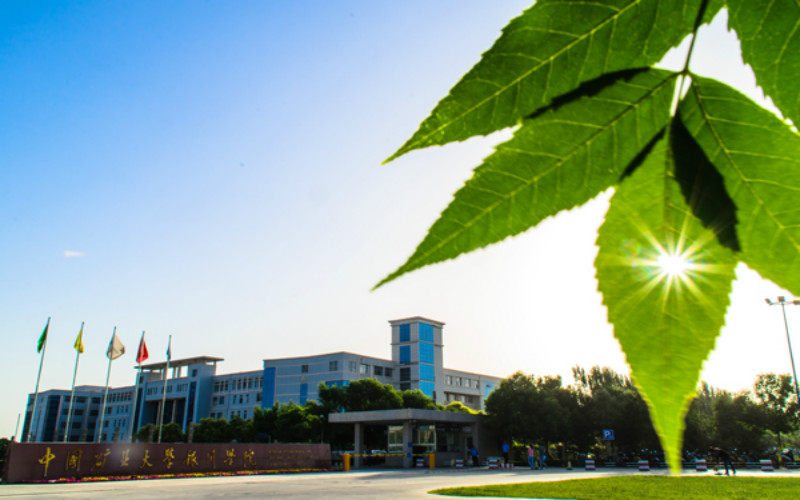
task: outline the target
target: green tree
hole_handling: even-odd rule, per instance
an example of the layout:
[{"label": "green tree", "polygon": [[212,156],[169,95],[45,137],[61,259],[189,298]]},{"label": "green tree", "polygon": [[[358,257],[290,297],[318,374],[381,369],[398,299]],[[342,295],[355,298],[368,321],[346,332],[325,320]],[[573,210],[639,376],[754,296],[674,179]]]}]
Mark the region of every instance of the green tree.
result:
[{"label": "green tree", "polygon": [[152,442],[153,436],[157,436],[157,428],[153,423],[149,423],[140,427],[138,431],[134,435],[135,440],[138,442]]},{"label": "green tree", "polygon": [[[170,443],[185,442],[186,436],[181,427],[178,423],[170,422],[164,425],[161,434],[161,442]],[[155,429],[156,436],[158,432],[158,426]]]},{"label": "green tree", "polygon": [[319,416],[315,415],[305,406],[301,406],[290,403],[286,405],[280,405],[276,417],[274,435],[275,440],[282,442],[293,442],[300,443],[315,442],[320,440],[321,432],[320,420]]},{"label": "green tree", "polygon": [[787,374],[777,375],[773,373],[759,375],[754,385],[754,396],[759,403],[764,416],[765,427],[777,435],[779,447],[782,443],[781,435],[798,429],[799,417],[797,400],[794,390],[792,377]]},{"label": "green tree", "polygon": [[401,408],[403,404],[402,398],[394,389],[391,385],[384,384],[374,379],[366,378],[351,382],[347,387],[345,408],[349,411],[360,411],[394,409]]},{"label": "green tree", "polygon": [[6,455],[10,440],[6,438],[0,438],[0,471],[3,471],[3,469],[5,462]]},{"label": "green tree", "polygon": [[649,417],[646,403],[637,391],[631,379],[606,368],[594,367],[587,372],[577,366],[573,371],[580,402],[581,415],[584,419],[581,427],[582,435],[579,442],[600,442],[602,429],[614,429],[616,438],[613,443],[615,455],[623,453],[632,456],[642,449],[658,449],[658,440],[652,428]]},{"label": "green tree", "polygon": [[[161,433],[161,441],[165,443],[180,442],[184,442],[186,439],[186,435],[184,434],[180,425],[173,422],[171,422],[164,425],[163,430]],[[154,424],[148,423],[143,426],[133,435],[137,442],[153,442],[157,439],[159,432],[159,426],[155,426]]]},{"label": "green tree", "polygon": [[715,441],[711,444],[731,451],[735,450],[739,453],[746,452],[750,454],[761,454],[760,445],[764,431],[762,414],[755,403],[748,394],[741,394],[733,395],[725,391],[720,391],[713,404],[715,419],[715,431],[712,435]]},{"label": "green tree", "polygon": [[320,383],[318,387],[318,403],[322,406],[326,413],[346,411],[348,402],[347,399],[347,386],[342,387],[337,385],[326,386],[326,384]]},{"label": "green tree", "polygon": [[706,383],[702,383],[695,398],[691,402],[685,419],[686,425],[684,433],[684,448],[694,453],[699,453],[706,450],[716,442],[716,418],[714,412],[714,401],[717,396],[717,392]]},{"label": "green tree", "polygon": [[239,442],[251,443],[256,441],[257,433],[254,426],[254,420],[253,418],[245,420],[245,419],[238,415],[232,415],[229,421],[230,432],[232,440]]},{"label": "green tree", "polygon": [[[591,3],[562,0],[540,0],[504,28],[502,35],[441,101],[389,161],[415,149],[444,144],[513,127],[513,138],[501,145],[475,171],[406,262],[378,283],[377,287],[417,268],[447,260],[520,233],[549,217],[582,204],[609,188],[616,190],[597,238],[596,278],[612,325],[632,371],[632,378],[647,404],[673,473],[679,473],[684,419],[699,379],[699,373],[723,325],[736,265],[740,262],[795,294],[800,294],[800,231],[797,224],[796,192],[800,189],[800,138],[787,122],[758,106],[736,90],[690,71],[695,33],[727,6],[729,23],[740,39],[743,59],[752,66],[758,82],[786,119],[800,124],[800,105],[795,82],[800,70],[800,5],[794,0],[599,0]],[[682,72],[658,70],[652,66],[688,35],[693,36]]]},{"label": "green tree", "polygon": [[428,409],[436,410],[436,405],[431,398],[430,398],[417,388],[413,390],[404,390],[399,392],[402,402],[402,408]]},{"label": "green tree", "polygon": [[499,439],[509,442],[517,442],[526,444],[555,442],[568,440],[573,430],[568,413],[559,401],[558,393],[562,390],[560,377],[536,378],[519,371],[507,378],[502,380],[487,398],[485,404],[488,425],[495,431]]},{"label": "green tree", "polygon": [[212,418],[203,418],[194,426],[193,442],[200,443],[226,443],[232,441],[232,433],[231,428],[227,420],[223,418],[218,419]]},{"label": "green tree", "polygon": [[532,377],[520,371],[501,381],[486,399],[485,404],[487,415],[487,424],[501,440],[528,443],[536,442],[537,437],[531,424],[533,418],[536,387]]},{"label": "green tree", "polygon": [[454,401],[450,403],[441,407],[441,411],[444,411],[458,413],[464,413],[477,414],[482,413],[465,406],[461,401]]},{"label": "green tree", "polygon": [[279,403],[275,402],[272,408],[267,408],[255,407],[253,415],[253,426],[257,441],[263,442],[267,442],[271,441],[274,432],[276,419],[277,419],[277,412],[280,406]]}]

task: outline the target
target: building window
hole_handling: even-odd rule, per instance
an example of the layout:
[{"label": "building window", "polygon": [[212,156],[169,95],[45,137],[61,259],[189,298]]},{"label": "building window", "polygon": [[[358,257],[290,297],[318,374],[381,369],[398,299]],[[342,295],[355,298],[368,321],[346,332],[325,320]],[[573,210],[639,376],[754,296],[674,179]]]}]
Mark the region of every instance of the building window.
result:
[{"label": "building window", "polygon": [[433,365],[423,364],[419,364],[420,376],[420,380],[435,381],[435,371]]},{"label": "building window", "polygon": [[399,362],[402,364],[409,364],[411,361],[411,355],[410,346],[406,345],[407,346],[400,346],[399,353],[400,357]]},{"label": "building window", "polygon": [[400,388],[401,391],[410,390],[411,388],[411,387],[410,383],[406,382],[399,384]]},{"label": "building window", "polygon": [[448,385],[452,385],[452,376],[450,375],[446,375],[445,378],[445,384]]},{"label": "building window", "polygon": [[419,326],[419,335],[420,341],[429,342],[433,343],[434,339],[434,333],[433,326],[428,324],[423,323],[419,323],[418,328]]},{"label": "building window", "polygon": [[420,382],[419,387],[422,392],[429,397],[433,399],[435,399],[434,395],[435,385],[433,382],[426,382],[422,381],[424,382]]},{"label": "building window", "polygon": [[409,342],[410,340],[410,325],[408,324],[402,324],[404,325],[399,325],[399,341],[402,342]]},{"label": "building window", "polygon": [[358,363],[355,361],[348,361],[348,368],[350,372],[356,372]]},{"label": "building window", "polygon": [[388,453],[403,453],[403,425],[389,425],[388,428]]},{"label": "building window", "polygon": [[433,343],[421,342],[419,344],[419,361],[423,363],[427,363],[434,364],[434,352]]},{"label": "building window", "polygon": [[360,366],[359,373],[363,375],[369,375],[369,365],[367,364],[363,364],[363,362]]},{"label": "building window", "polygon": [[307,401],[308,391],[308,384],[306,383],[302,383],[300,387],[300,405],[304,405]]},{"label": "building window", "polygon": [[309,365],[308,364],[304,364],[302,365],[301,366],[301,373],[308,373],[309,369]]},{"label": "building window", "polygon": [[270,407],[274,405],[275,399],[276,367],[268,367],[265,371],[264,387],[263,396],[265,406]]},{"label": "building window", "polygon": [[435,451],[436,437],[436,425],[417,425],[417,437],[414,444],[416,446],[424,447],[426,451]]},{"label": "building window", "polygon": [[400,381],[409,381],[411,378],[410,372],[410,368],[400,368]]},{"label": "building window", "polygon": [[461,377],[455,377],[454,380],[454,385],[456,386],[460,386],[462,385],[462,381]]},{"label": "building window", "polygon": [[377,376],[382,376],[383,374],[383,367],[379,366],[374,366],[373,369],[374,375]]},{"label": "building window", "polygon": [[392,377],[393,375],[393,368],[391,368],[387,367],[386,369],[385,367],[385,376],[388,377]]},{"label": "building window", "polygon": [[338,369],[338,361],[336,360],[329,362],[329,371],[337,371]]}]

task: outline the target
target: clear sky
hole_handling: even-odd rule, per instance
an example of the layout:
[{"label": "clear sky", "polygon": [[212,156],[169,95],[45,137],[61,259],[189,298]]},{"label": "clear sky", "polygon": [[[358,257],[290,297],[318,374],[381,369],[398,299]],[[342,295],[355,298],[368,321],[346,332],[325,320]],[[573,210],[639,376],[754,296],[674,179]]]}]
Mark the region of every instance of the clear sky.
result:
[{"label": "clear sky", "polygon": [[[103,385],[107,373],[106,349],[115,325],[129,353],[112,364],[111,385],[133,384],[136,346],[144,329],[152,362],[163,361],[169,334],[174,358],[204,355],[223,357],[218,373],[261,369],[263,359],[346,350],[389,359],[389,320],[418,314],[445,322],[446,366],[505,377],[518,370],[539,375],[560,374],[571,383],[571,367],[600,365],[627,372],[593,279],[594,242],[610,193],[501,244],[408,275],[371,293],[370,288],[407,258],[474,168],[507,133],[409,154],[383,167],[380,163],[406,141],[434,106],[491,45],[504,25],[530,3],[518,0],[290,1],[53,2],[4,0],[0,5],[0,311],[4,329],[0,435],[12,436],[28,394],[34,391],[39,360],[35,344],[48,317],[53,317],[40,389],[70,388],[76,352],[71,348],[83,320],[86,326],[77,384]],[[790,372],[782,315],[763,301],[785,292],[740,266],[726,325],[702,376],[713,385],[733,391],[750,387],[758,372]],[[735,39],[721,19],[700,36],[692,68],[761,98],[748,69],[742,65]],[[667,58],[663,65],[680,69],[685,49]],[[789,310],[789,321],[800,329],[800,311]]]}]

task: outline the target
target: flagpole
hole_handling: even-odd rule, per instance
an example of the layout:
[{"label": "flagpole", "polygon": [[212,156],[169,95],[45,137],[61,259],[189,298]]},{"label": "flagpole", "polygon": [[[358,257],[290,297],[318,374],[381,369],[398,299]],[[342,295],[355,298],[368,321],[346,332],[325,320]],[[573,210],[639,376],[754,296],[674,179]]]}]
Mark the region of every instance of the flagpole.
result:
[{"label": "flagpole", "polygon": [[159,424],[159,430],[157,443],[161,443],[163,427],[163,420],[165,408],[167,391],[167,385],[169,366],[171,358],[171,336],[170,334],[168,343],[167,358],[164,376],[164,384],[163,389],[162,402],[160,411]]},{"label": "flagpole", "polygon": [[34,421],[36,409],[41,375],[46,348],[47,340],[47,333],[49,330],[49,324],[52,317],[48,317],[47,323],[45,328],[44,337],[44,341],[41,352],[39,371],[38,372],[36,386],[33,402],[33,406],[31,416],[31,420],[25,442],[30,442],[31,434],[34,426],[35,420]]},{"label": "flagpole", "polygon": [[[108,388],[110,378],[111,364],[113,360],[111,356],[108,356],[109,358],[105,388],[103,400],[102,402],[101,413],[98,432],[97,433],[96,442],[101,442],[102,435],[104,422],[105,410],[107,402],[107,398]],[[115,325],[112,335],[112,343],[114,338],[116,330],[116,326]]]},{"label": "flagpole", "polygon": [[138,393],[139,381],[141,377],[141,346],[144,341],[145,331],[143,331],[141,337],[139,350],[137,353],[137,365],[138,363],[135,385],[132,409],[131,415],[130,434],[130,441],[133,442],[133,435],[135,431],[136,421],[136,413],[137,407]]},{"label": "flagpole", "polygon": [[77,349],[78,342],[82,342],[82,334],[84,326],[84,322],[82,322],[79,335],[79,339],[76,343],[76,361],[73,376],[71,394],[66,425],[64,438],[64,442],[68,442],[68,438],[70,431],[70,425],[72,413],[74,398],[75,387],[76,377],[81,351]]}]

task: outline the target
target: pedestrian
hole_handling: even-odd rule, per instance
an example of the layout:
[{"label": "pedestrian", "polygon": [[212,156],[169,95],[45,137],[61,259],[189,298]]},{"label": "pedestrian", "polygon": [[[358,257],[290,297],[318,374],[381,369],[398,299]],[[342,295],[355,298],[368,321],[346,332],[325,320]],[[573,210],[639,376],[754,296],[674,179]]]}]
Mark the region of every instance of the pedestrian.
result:
[{"label": "pedestrian", "polygon": [[732,461],[731,456],[729,452],[719,447],[712,447],[711,450],[716,456],[718,464],[721,460],[725,468],[725,476],[729,475],[729,466],[735,476],[736,474],[736,470]]},{"label": "pedestrian", "polygon": [[546,467],[546,460],[545,447],[542,445],[540,445],[540,467],[543,471]]},{"label": "pedestrian", "polygon": [[534,450],[532,446],[533,445],[529,445],[527,449],[528,463],[532,471],[535,467],[535,457]]},{"label": "pedestrian", "polygon": [[508,465],[509,459],[509,446],[507,442],[502,443],[502,450],[504,462],[504,465]]},{"label": "pedestrian", "polygon": [[479,466],[478,452],[477,447],[473,446],[470,451],[471,456],[472,458],[473,466],[477,467],[478,466]]}]

